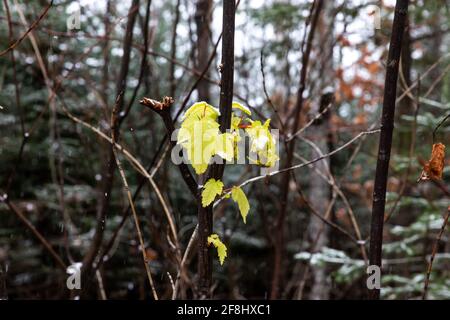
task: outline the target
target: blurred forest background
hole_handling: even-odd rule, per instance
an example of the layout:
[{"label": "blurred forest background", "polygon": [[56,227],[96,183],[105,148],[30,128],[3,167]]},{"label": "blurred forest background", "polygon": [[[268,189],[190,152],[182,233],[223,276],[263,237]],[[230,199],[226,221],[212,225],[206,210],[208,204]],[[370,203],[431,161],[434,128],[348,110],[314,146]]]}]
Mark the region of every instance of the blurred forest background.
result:
[{"label": "blurred forest background", "polygon": [[[197,206],[171,157],[164,124],[159,115],[138,103],[145,96],[159,101],[165,96],[173,97],[172,118],[199,100],[219,107],[221,67],[222,0],[149,0],[47,1],[2,0],[0,15],[0,289],[1,299],[153,299],[142,257],[134,218],[114,156],[118,155],[133,198],[145,248],[145,263],[148,267],[159,299],[180,298],[198,298],[196,244],[186,257],[184,273],[179,277],[180,253],[185,253],[197,222]],[[252,208],[244,225],[235,204],[221,201],[214,210],[214,230],[228,247],[228,257],[222,266],[214,253],[211,295],[217,299],[361,299],[366,297],[366,265],[384,83],[395,1],[340,0],[336,1],[286,0],[242,0],[237,4],[234,55],[234,100],[250,108],[256,121],[271,118],[271,128],[279,130],[280,168],[285,166],[292,145],[291,165],[299,164],[340,149],[321,161],[251,183],[244,188]],[[450,203],[448,156],[442,180],[417,181],[436,141],[449,145],[450,121],[442,122],[433,139],[433,132],[450,110],[450,0],[412,0],[410,4],[400,66],[394,134],[389,173],[383,241],[382,299],[419,299],[423,295],[428,263]],[[450,240],[446,229],[436,248],[427,299],[450,299]],[[223,179],[226,186],[261,174],[256,165],[227,165]],[[98,133],[111,137],[113,130],[122,146],[147,169],[152,179],[145,176]],[[66,289],[67,266],[81,263],[83,276],[81,292]],[[297,98],[305,60],[309,67],[303,81],[303,108],[298,113]],[[313,2],[322,6],[311,38]],[[177,242],[167,218],[172,216]],[[121,112],[111,121],[113,106]],[[80,24],[74,20],[79,9]]]}]

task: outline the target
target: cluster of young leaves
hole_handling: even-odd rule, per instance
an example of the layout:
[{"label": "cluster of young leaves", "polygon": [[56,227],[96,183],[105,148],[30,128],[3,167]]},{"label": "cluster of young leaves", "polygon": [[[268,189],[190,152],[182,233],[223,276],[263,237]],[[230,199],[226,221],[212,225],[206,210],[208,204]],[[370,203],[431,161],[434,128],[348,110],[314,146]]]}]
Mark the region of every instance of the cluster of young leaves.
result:
[{"label": "cluster of young leaves", "polygon": [[251,116],[251,111],[240,103],[234,102],[232,103],[233,110],[239,110],[243,116],[237,116],[233,111],[231,123],[231,128],[224,133],[220,133],[218,119],[220,113],[218,109],[205,102],[197,102],[188,109],[183,116],[181,126],[177,138],[178,143],[186,150],[187,157],[191,164],[197,174],[201,174],[205,173],[212,158],[216,155],[229,162],[239,158],[238,142],[243,138],[240,135],[240,129],[244,129],[251,141],[251,152],[257,153],[257,159],[249,159],[260,166],[273,167],[278,159],[275,140],[270,131],[270,118],[263,124],[259,121],[254,121],[247,116]]},{"label": "cluster of young leaves", "polygon": [[[205,102],[196,102],[183,114],[181,126],[177,138],[177,143],[183,147],[192,166],[197,174],[205,173],[212,158],[216,155],[229,162],[239,157],[238,143],[242,138],[240,134],[243,128],[250,139],[250,151],[256,155],[256,159],[248,158],[251,162],[260,166],[273,167],[279,159],[277,153],[276,142],[270,131],[270,118],[263,124],[259,121],[254,121],[249,118],[251,112],[248,108],[237,102],[232,103],[233,113],[232,111],[231,127],[224,133],[220,132],[218,120],[220,113],[218,109]],[[202,206],[206,207],[211,205],[217,197],[231,198],[237,204],[243,220],[245,224],[250,208],[249,202],[243,190],[238,185],[224,191],[224,185],[222,181],[211,178],[203,185],[202,198]],[[208,239],[208,245],[212,244],[217,248],[220,262],[222,265],[226,255],[226,246],[222,243],[217,235],[213,234]],[[241,116],[236,115],[235,111],[240,112]]]}]

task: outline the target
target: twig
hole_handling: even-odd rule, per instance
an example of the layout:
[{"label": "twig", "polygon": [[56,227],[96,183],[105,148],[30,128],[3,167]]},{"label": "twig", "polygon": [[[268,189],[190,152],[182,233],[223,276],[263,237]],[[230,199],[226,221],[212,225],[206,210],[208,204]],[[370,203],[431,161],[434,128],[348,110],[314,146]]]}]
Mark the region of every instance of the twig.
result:
[{"label": "twig", "polygon": [[[307,162],[299,164],[286,168],[276,171],[270,173],[266,175],[262,175],[254,177],[245,181],[238,186],[242,187],[253,182],[264,179],[269,176],[273,176],[281,173],[286,172],[304,167],[328,157],[329,157],[335,154],[348,147],[356,141],[362,137],[369,134],[379,133],[381,129],[376,129],[374,130],[364,131],[359,133],[359,134],[341,146],[332,151],[328,153],[313,159]],[[220,201],[222,198],[216,201],[216,202]]]},{"label": "twig", "polygon": [[[272,276],[270,298],[274,300],[278,298],[280,283],[280,279],[283,272],[282,267],[282,263],[284,251],[284,228],[288,197],[289,185],[291,177],[289,170],[286,170],[282,180],[280,200],[280,209],[276,221],[276,225],[274,247],[274,264]],[[302,57],[302,61],[296,105],[293,111],[294,123],[291,132],[296,132],[299,126],[301,111],[303,107],[304,100],[303,96],[306,86],[307,73],[310,56],[312,49],[315,32],[323,5],[323,0],[315,0],[311,8],[310,14],[311,24],[307,39],[302,44],[303,53]],[[287,144],[287,154],[285,167],[289,168],[292,164],[296,140],[294,139]]]},{"label": "twig", "polygon": [[444,124],[446,120],[450,118],[450,113],[448,113],[443,119],[438,122],[440,123],[438,123],[433,131],[432,140],[434,145],[435,141],[436,134],[439,128]]},{"label": "twig", "polygon": [[10,210],[19,218],[36,237],[43,245],[55,260],[60,268],[66,272],[67,266],[63,261],[61,257],[57,254],[51,245],[46,239],[34,226],[18,208],[11,202],[10,202],[7,194],[2,194],[4,195],[0,195],[0,201],[7,205]]},{"label": "twig", "polygon": [[[366,264],[368,263],[368,260],[365,246],[365,242],[362,238],[361,232],[354,213],[352,208],[346,196],[338,186],[334,178],[329,171],[327,167],[327,172],[330,178],[329,179],[321,172],[315,168],[317,174],[327,182],[335,191],[340,197],[344,203],[347,208],[347,212],[349,216],[352,226],[357,238],[355,243],[360,247],[361,254]],[[322,151],[312,141],[302,138],[305,141],[312,146],[318,155],[323,156]],[[307,162],[305,158],[299,157],[303,162]]]},{"label": "twig", "polygon": [[280,128],[284,130],[284,124],[279,114],[277,109],[273,103],[268,93],[266,85],[266,80],[264,68],[264,47],[261,51],[260,58],[260,68],[262,76],[262,78],[263,90],[266,97],[266,100],[271,107],[275,114],[279,123],[280,123]]},{"label": "twig", "polygon": [[103,282],[103,279],[100,270],[96,270],[96,272],[95,272],[99,288],[100,295],[102,300],[107,300],[107,298]]},{"label": "twig", "polygon": [[430,258],[426,274],[426,278],[424,286],[424,290],[422,298],[424,301],[427,297],[428,289],[429,285],[432,268],[435,257],[437,252],[438,246],[444,232],[445,228],[448,223],[449,218],[450,214],[450,205],[447,209],[447,212],[442,225],[439,233],[434,244]]},{"label": "twig", "polygon": [[156,194],[158,199],[162,206],[170,227],[173,236],[176,243],[178,243],[176,230],[175,225],[173,218],[163,197],[158,187],[154,181],[153,178],[143,166],[129,151],[119,144],[112,141],[110,137],[109,137],[97,128],[94,127],[73,115],[63,105],[63,110],[69,118],[78,123],[89,129],[98,135],[98,136],[107,141],[111,144],[126,157],[139,173],[146,177],[150,183]]},{"label": "twig", "polygon": [[329,110],[332,106],[332,103],[330,103],[319,113],[306,124],[303,127],[293,134],[288,136],[286,139],[286,142],[288,142],[295,138],[307,129],[315,122],[325,115]]},{"label": "twig", "polygon": [[[101,173],[104,178],[100,187],[100,191],[102,196],[96,214],[96,224],[94,234],[90,246],[87,251],[82,260],[83,266],[83,274],[89,278],[93,265],[98,254],[103,240],[106,221],[105,217],[109,208],[113,188],[115,167],[114,154],[114,142],[106,146],[107,157],[106,164],[104,165]],[[127,87],[127,82],[131,53],[131,45],[133,37],[133,32],[139,5],[139,0],[133,0],[128,10],[129,14],[123,41],[123,54],[121,60],[119,73],[116,85],[116,99],[114,108],[118,111],[119,117],[114,118],[114,123],[110,126],[115,139],[119,139],[120,131],[120,126],[124,118],[121,113],[123,109],[125,101],[125,94]]]},{"label": "twig", "polygon": [[172,299],[173,300],[177,299],[178,289],[179,289],[181,276],[185,266],[188,258],[194,246],[195,241],[197,241],[198,233],[198,224],[197,224],[191,236],[185,251],[181,262],[180,269],[178,272],[176,281],[175,282],[175,288],[173,292]]},{"label": "twig", "polygon": [[412,163],[412,159],[414,155],[417,131],[417,119],[419,111],[420,105],[420,91],[421,87],[420,76],[418,82],[416,98],[414,100],[414,119],[412,124],[411,133],[411,140],[409,148],[409,156],[408,163],[405,174],[403,180],[401,188],[395,201],[393,205],[389,211],[386,215],[384,222],[385,224],[389,220],[395,211],[400,201],[403,196],[408,182],[408,178],[410,174]]},{"label": "twig", "polygon": [[139,77],[138,78],[138,82],[128,103],[128,105],[124,112],[124,116],[122,118],[126,117],[130,111],[133,103],[136,97],[140,87],[146,70],[147,58],[147,53],[149,45],[149,38],[148,31],[150,19],[150,9],[152,0],[148,0],[146,10],[145,21],[142,29],[144,36],[144,49],[142,52],[142,57],[141,61]]},{"label": "twig", "polygon": [[[299,188],[298,191],[299,193],[302,198],[302,200],[306,206],[310,210],[312,214],[318,218],[323,222],[329,226],[335,229],[340,232],[347,237],[353,242],[358,245],[359,245],[359,240],[357,239],[346,230],[340,226],[329,220],[328,219],[328,213],[331,209],[331,205],[326,211],[326,212],[325,216],[322,216],[310,203],[304,195],[302,191]],[[320,176],[323,177],[321,173],[320,172]],[[327,182],[329,181],[326,178]]]},{"label": "twig", "polygon": [[[152,277],[150,268],[147,260],[145,242],[144,244],[142,233],[140,228],[139,219],[137,214],[127,180],[119,158],[117,154],[116,139],[114,132],[112,129],[112,142],[114,155],[117,166],[121,176],[124,187],[131,209],[139,241],[140,245],[140,249],[145,267],[147,275],[152,292],[154,299],[158,301],[158,296],[156,292]],[[113,110],[113,114],[111,122],[115,123],[117,109],[116,108]]]},{"label": "twig", "polygon": [[[174,101],[172,97],[165,97],[162,102],[152,99],[144,97],[140,102],[143,105],[160,115],[163,121],[166,128],[166,136],[170,138],[175,129],[173,121],[170,114],[170,108]],[[198,185],[189,169],[185,163],[181,161],[181,163],[177,165],[179,169],[183,179],[194,197],[195,198],[197,197],[198,189]],[[172,148],[176,146],[176,142],[171,140],[170,141]]]},{"label": "twig", "polygon": [[172,288],[172,292],[176,291],[175,290],[175,287],[172,276],[171,275],[168,271],[167,273],[166,273],[168,277]]},{"label": "twig", "polygon": [[[126,222],[128,217],[131,212],[131,207],[128,205],[127,209],[123,211],[121,220],[119,224],[113,233],[107,244],[104,248],[102,253],[99,257],[98,262],[95,267],[95,269],[100,268],[103,263],[107,260],[106,258],[110,259],[110,253],[122,229]],[[150,175],[153,178],[160,167],[163,161],[168,150],[168,145],[163,154],[159,159],[155,166],[155,161],[151,161],[151,163],[147,170],[149,172],[151,169],[152,171]],[[133,197],[133,201],[136,201],[137,197],[138,197],[139,193],[147,180],[144,176],[142,176],[138,186],[135,191]],[[152,170],[153,166],[155,168]],[[153,159],[156,160],[156,158]]]},{"label": "twig", "polygon": [[13,43],[6,49],[0,52],[0,56],[2,56],[12,50],[20,44],[34,28],[36,28],[41,21],[46,15],[53,4],[53,0],[51,0],[49,4],[48,4],[40,15],[37,20],[35,20],[21,37]]},{"label": "twig", "polygon": [[[15,90],[16,107],[18,108],[20,118],[22,134],[24,137],[25,133],[24,118],[23,111],[21,106],[20,99],[19,89],[17,75],[16,61],[13,49],[10,53],[13,72],[13,78]],[[8,27],[9,39],[11,43],[13,40],[13,30],[11,16],[9,7],[8,0],[4,0],[3,2],[5,7],[6,15],[8,23]]]}]

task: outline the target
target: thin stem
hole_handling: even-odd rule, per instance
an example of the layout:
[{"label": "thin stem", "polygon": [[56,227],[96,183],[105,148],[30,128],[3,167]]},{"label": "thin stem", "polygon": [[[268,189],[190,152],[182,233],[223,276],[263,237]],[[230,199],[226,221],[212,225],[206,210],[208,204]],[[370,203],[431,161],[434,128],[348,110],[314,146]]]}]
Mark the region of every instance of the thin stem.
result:
[{"label": "thin stem", "polygon": [[434,244],[432,252],[429,263],[427,268],[426,277],[422,299],[425,300],[427,297],[428,290],[430,279],[433,263],[436,255],[439,243],[445,230],[445,228],[448,223],[449,218],[450,214],[450,205],[447,209],[447,212],[442,225],[439,233]]}]

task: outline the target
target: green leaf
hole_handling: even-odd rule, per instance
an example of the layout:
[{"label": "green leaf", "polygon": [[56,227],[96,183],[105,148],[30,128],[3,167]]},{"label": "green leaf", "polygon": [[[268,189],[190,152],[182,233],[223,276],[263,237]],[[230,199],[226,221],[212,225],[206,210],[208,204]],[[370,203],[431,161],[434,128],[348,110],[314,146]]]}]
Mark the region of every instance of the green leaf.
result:
[{"label": "green leaf", "polygon": [[216,234],[211,234],[207,239],[208,245],[209,245],[213,244],[214,246],[217,250],[220,264],[223,265],[223,263],[225,259],[227,256],[227,248],[220,239],[218,235]]},{"label": "green leaf", "polygon": [[244,112],[245,114],[250,115],[251,115],[251,113],[250,109],[237,102],[233,102],[232,104],[232,108],[234,109],[238,109]]},{"label": "green leaf", "polygon": [[208,180],[204,186],[204,190],[202,192],[202,205],[203,207],[207,207],[209,205],[215,200],[216,196],[221,194],[223,189],[223,184],[220,180],[216,180],[212,178]]},{"label": "green leaf", "polygon": [[250,207],[248,200],[244,192],[243,191],[240,187],[233,187],[231,192],[233,201],[235,201],[238,205],[241,215],[243,219],[244,223],[246,223],[246,218],[248,214]]}]

